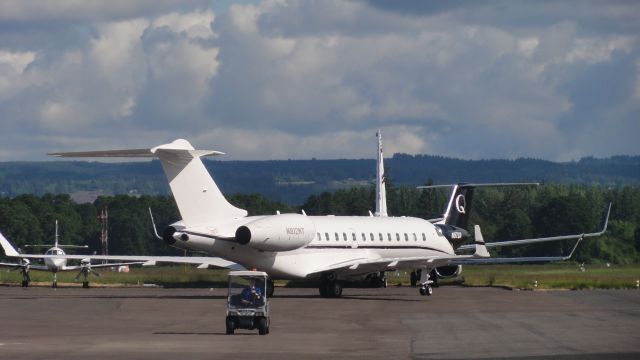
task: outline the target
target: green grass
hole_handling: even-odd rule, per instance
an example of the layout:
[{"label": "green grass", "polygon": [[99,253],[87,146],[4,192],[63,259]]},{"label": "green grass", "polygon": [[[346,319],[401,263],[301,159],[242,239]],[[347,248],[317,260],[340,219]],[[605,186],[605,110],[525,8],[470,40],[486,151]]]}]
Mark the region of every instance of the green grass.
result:
[{"label": "green grass", "polygon": [[[640,279],[640,264],[632,265],[612,265],[608,267],[601,265],[587,265],[585,271],[581,271],[577,265],[572,263],[562,263],[560,264],[530,265],[482,265],[465,267],[460,277],[441,281],[441,284],[461,284],[471,286],[506,286],[524,289],[620,289],[636,288],[636,281]],[[94,284],[141,286],[145,284],[155,284],[172,287],[188,286],[219,287],[226,286],[227,270],[202,270],[189,266],[159,266],[157,267],[132,267],[129,273],[118,273],[105,269],[99,270],[101,277],[91,276],[90,282]],[[400,284],[406,287],[409,283],[409,273],[402,271],[386,273],[391,287]],[[19,272],[0,271],[0,283],[20,283],[21,279]],[[32,282],[51,283],[51,274],[47,272],[31,271]],[[77,272],[58,273],[58,283],[81,283],[74,279]],[[285,286],[287,281],[278,281],[276,285]],[[316,286],[310,282],[308,286]],[[537,280],[537,287],[533,286]]]},{"label": "green grass", "polygon": [[[103,269],[95,269],[101,275],[98,277],[91,275],[88,280],[93,284],[142,286],[144,284],[155,284],[174,287],[179,286],[226,286],[227,276],[227,271],[223,270],[203,270],[190,266],[158,266],[154,267],[131,267],[129,273],[120,273],[111,271],[107,268]],[[8,272],[4,271],[0,271],[0,283],[20,283],[22,279],[21,274],[16,271]],[[30,275],[32,282],[40,282],[51,283],[52,276],[50,272],[36,271],[31,270]],[[74,283],[81,284],[82,278],[75,281],[76,271],[58,273],[58,283]]]},{"label": "green grass", "polygon": [[640,265],[612,265],[608,268],[604,265],[586,265],[585,271],[581,271],[576,264],[568,263],[560,264],[532,265],[510,265],[472,266],[465,268],[463,272],[464,284],[480,286],[485,285],[496,285],[509,286],[524,289],[615,289],[636,288],[636,281],[640,279]]},{"label": "green grass", "polygon": [[[630,265],[612,265],[608,268],[604,265],[586,265],[585,271],[581,271],[576,263],[557,263],[555,264],[533,265],[480,265],[464,267],[461,276],[451,279],[441,280],[440,285],[457,284],[469,286],[503,286],[521,289],[569,289],[573,290],[584,289],[636,289],[636,281],[640,280],[640,264]],[[409,273],[402,271],[386,273],[390,286],[401,285],[405,286],[409,284]],[[534,285],[537,280],[537,286]]]}]

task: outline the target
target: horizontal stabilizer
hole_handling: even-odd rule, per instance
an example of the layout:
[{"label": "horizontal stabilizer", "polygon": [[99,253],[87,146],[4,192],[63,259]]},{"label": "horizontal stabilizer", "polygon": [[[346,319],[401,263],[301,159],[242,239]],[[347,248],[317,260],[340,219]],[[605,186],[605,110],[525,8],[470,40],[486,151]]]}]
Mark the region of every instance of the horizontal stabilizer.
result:
[{"label": "horizontal stabilizer", "polygon": [[108,150],[94,151],[70,152],[62,152],[48,153],[48,155],[56,157],[93,158],[109,157],[136,158],[157,157],[159,156],[158,151],[184,151],[193,157],[199,157],[215,155],[224,155],[223,152],[212,150],[195,150],[187,140],[179,139],[171,143],[158,146],[153,148],[141,149]]},{"label": "horizontal stabilizer", "polygon": [[42,244],[39,244],[35,245],[24,245],[24,247],[37,248],[49,248],[53,247],[71,249],[85,249],[89,248],[88,245],[58,245]]}]

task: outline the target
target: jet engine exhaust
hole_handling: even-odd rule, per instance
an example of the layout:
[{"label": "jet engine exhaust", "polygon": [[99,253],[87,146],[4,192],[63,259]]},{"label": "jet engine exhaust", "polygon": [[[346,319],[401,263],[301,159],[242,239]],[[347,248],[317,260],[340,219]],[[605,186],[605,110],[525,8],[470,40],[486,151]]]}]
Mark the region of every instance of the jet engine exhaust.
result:
[{"label": "jet engine exhaust", "polygon": [[176,234],[177,229],[169,225],[163,232],[162,239],[169,245],[173,245],[176,243],[176,239],[174,237],[175,232]]}]

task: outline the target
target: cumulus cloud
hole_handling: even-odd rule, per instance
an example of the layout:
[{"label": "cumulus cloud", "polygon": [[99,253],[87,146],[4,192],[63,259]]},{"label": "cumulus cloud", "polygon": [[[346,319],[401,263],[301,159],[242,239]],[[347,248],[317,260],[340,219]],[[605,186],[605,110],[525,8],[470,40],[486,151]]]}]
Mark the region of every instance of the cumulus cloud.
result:
[{"label": "cumulus cloud", "polygon": [[309,158],[353,158],[374,157],[375,129],[383,129],[386,153],[430,153],[467,158],[511,158],[525,156],[565,161],[589,155],[639,154],[640,147],[633,137],[640,132],[640,26],[635,18],[640,6],[631,2],[528,2],[411,1],[267,0],[232,4],[224,11],[200,1],[118,1],[102,2],[63,0],[54,6],[46,2],[5,1],[0,4],[0,92],[1,130],[0,160],[40,159],[46,151],[150,146],[180,137],[191,138],[194,144],[227,152],[234,159]]}]

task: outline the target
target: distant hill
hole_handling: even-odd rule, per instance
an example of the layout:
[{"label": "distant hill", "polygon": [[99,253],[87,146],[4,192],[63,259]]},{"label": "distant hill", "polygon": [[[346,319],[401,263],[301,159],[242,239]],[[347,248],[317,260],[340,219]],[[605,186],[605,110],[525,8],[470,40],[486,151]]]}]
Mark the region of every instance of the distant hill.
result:
[{"label": "distant hill", "polygon": [[[598,185],[607,186],[640,185],[640,156],[616,156],[604,159],[588,157],[575,162],[561,163],[532,159],[502,160],[463,160],[436,156],[396,154],[385,162],[391,183],[414,186],[421,185],[430,180],[436,184],[460,182],[484,182],[533,181]],[[25,193],[40,195],[46,193],[64,193],[75,194],[80,201],[87,201],[99,194],[169,194],[169,189],[159,162],[104,163],[77,161],[45,162],[0,162],[0,195],[11,197]],[[224,193],[259,193],[271,199],[292,204],[300,204],[311,194],[347,187],[372,184],[375,176],[375,160],[371,159],[353,160],[288,160],[266,161],[231,161],[205,160],[206,166]]]}]

